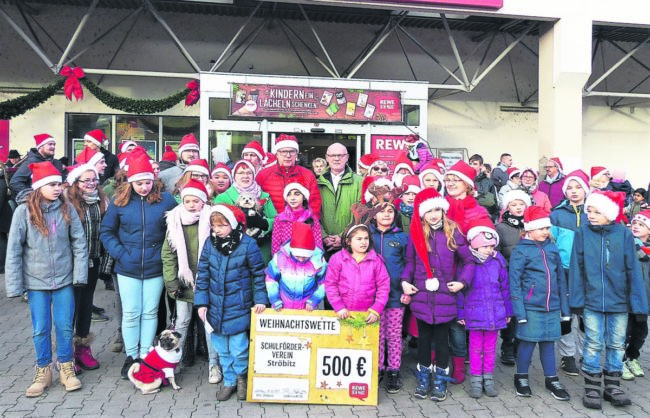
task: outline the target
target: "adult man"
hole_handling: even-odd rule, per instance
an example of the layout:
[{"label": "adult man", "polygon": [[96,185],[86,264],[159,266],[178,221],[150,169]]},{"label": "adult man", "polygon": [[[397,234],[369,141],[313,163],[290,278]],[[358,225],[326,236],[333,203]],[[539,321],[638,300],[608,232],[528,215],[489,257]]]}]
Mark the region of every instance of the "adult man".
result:
[{"label": "adult man", "polygon": [[176,183],[183,173],[187,165],[192,161],[199,158],[199,144],[193,133],[191,133],[184,136],[179,144],[178,153],[178,160],[176,166],[168,168],[160,173],[159,178],[162,182],[166,192],[173,193]]},{"label": "adult man", "polygon": [[546,161],[545,168],[547,174],[543,181],[539,183],[539,190],[547,194],[549,198],[552,207],[556,206],[564,200],[563,185],[565,180],[565,176],[563,173],[563,167],[559,157],[553,157]]},{"label": "adult man", "polygon": [[11,149],[8,155],[7,160],[6,167],[10,168],[16,166],[16,164],[20,161],[21,157],[20,153],[15,149]]},{"label": "adult man", "polygon": [[108,145],[108,141],[104,133],[101,129],[95,129],[84,135],[84,145],[95,151],[101,152],[103,154],[106,166],[104,174],[100,174],[100,184],[104,184],[107,179],[112,178],[119,169],[119,159],[104,147]]},{"label": "adult man", "polygon": [[19,165],[17,170],[11,179],[9,185],[18,202],[20,198],[19,193],[24,190],[31,188],[31,172],[28,166],[32,163],[38,163],[46,161],[50,161],[61,174],[64,180],[68,173],[63,167],[60,161],[54,158],[56,146],[56,142],[55,138],[48,134],[39,134],[34,136],[36,147],[29,150],[26,159]]},{"label": "adult man", "polygon": [[317,158],[312,161],[312,168],[315,175],[317,177],[323,174],[327,168],[327,164],[328,164],[326,160],[322,158]]},{"label": "adult man", "polygon": [[508,179],[508,175],[507,172],[508,168],[512,166],[512,156],[508,153],[503,153],[500,157],[500,161],[492,171],[491,179],[498,192],[503,185],[505,185]]},{"label": "adult man", "polygon": [[259,173],[262,169],[266,161],[266,154],[259,142],[254,140],[248,143],[242,150],[241,155],[241,159],[249,161],[253,165],[255,169],[255,173]]},{"label": "adult man", "polygon": [[306,186],[310,193],[309,206],[315,215],[320,216],[321,210],[321,197],[314,174],[309,170],[296,164],[299,148],[296,137],[290,135],[282,134],[277,137],[273,150],[277,158],[277,163],[262,169],[257,175],[256,180],[263,190],[269,194],[278,213],[282,212],[285,206],[285,202],[283,194],[285,185],[298,181]]},{"label": "adult man", "polygon": [[330,255],[341,248],[340,234],[353,219],[351,208],[353,204],[360,201],[361,193],[362,177],[352,172],[347,163],[349,157],[346,147],[338,142],[328,146],[326,157],[329,167],[317,180],[322,200],[322,216],[320,220],[324,247],[326,254]]},{"label": "adult man", "polygon": [[479,204],[487,210],[493,222],[498,222],[499,208],[497,203],[496,190],[492,182],[487,176],[484,166],[484,160],[482,156],[478,154],[474,154],[469,159],[469,165],[475,170],[476,174],[474,178],[474,182],[477,194],[476,198]]}]

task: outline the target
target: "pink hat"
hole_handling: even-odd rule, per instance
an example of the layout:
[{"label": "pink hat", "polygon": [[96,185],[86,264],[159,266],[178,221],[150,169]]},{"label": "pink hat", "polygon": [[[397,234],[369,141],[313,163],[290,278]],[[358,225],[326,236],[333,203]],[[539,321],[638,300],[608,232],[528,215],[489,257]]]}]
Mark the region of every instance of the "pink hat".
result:
[{"label": "pink hat", "polygon": [[127,179],[129,183],[143,180],[154,180],[154,174],[150,159],[146,153],[146,152],[135,151],[130,153],[128,157],[128,162]]},{"label": "pink hat", "polygon": [[289,148],[294,149],[299,152],[299,147],[298,142],[296,137],[292,135],[281,134],[275,139],[275,143],[273,147],[273,153],[277,153],[278,149]]},{"label": "pink hat", "polygon": [[210,177],[210,171],[209,166],[207,160],[203,159],[195,159],[188,164],[185,169],[183,173],[192,172],[201,174]]},{"label": "pink hat", "polygon": [[605,167],[599,166],[595,166],[591,168],[591,179],[593,179],[602,175],[607,175],[609,174],[609,170]]},{"label": "pink hat", "polygon": [[358,162],[359,167],[360,167],[367,170],[378,157],[375,155],[371,153],[372,154],[366,154],[360,157],[359,161]]},{"label": "pink hat", "polygon": [[241,155],[243,159],[243,153],[252,153],[256,154],[259,158],[260,160],[264,160],[266,155],[266,154],[263,149],[261,144],[257,141],[253,141],[249,142],[242,150]]},{"label": "pink hat", "polygon": [[226,204],[218,204],[212,207],[211,212],[212,213],[216,212],[222,214],[226,219],[230,225],[232,229],[237,229],[238,224],[242,224],[245,229],[246,223],[246,218],[244,214],[240,209],[235,206]]},{"label": "pink hat", "polygon": [[288,195],[291,190],[297,190],[303,195],[304,199],[308,201],[310,197],[310,193],[308,189],[304,184],[303,179],[294,179],[291,183],[287,184],[284,188],[283,193],[284,200],[286,201]]},{"label": "pink hat", "polygon": [[230,169],[226,164],[222,163],[217,163],[210,174],[214,177],[215,173],[225,173],[228,177],[231,184],[233,181],[232,174]]},{"label": "pink hat", "polygon": [[85,134],[84,139],[89,141],[100,147],[104,146],[106,144],[107,140],[105,133],[100,129],[95,129]]},{"label": "pink hat", "polygon": [[521,174],[521,172],[518,168],[514,167],[509,167],[507,170],[508,178],[510,179]]},{"label": "pink hat", "polygon": [[290,251],[293,256],[302,257],[310,257],[313,255],[315,248],[315,242],[314,235],[309,225],[301,222],[292,222],[292,232],[290,244]]},{"label": "pink hat", "polygon": [[93,166],[102,159],[106,157],[100,151],[94,150],[89,147],[85,147],[77,156],[74,160],[78,163],[84,164],[88,164]]},{"label": "pink hat", "polygon": [[62,177],[60,172],[56,168],[50,161],[46,161],[38,163],[32,163],[28,166],[32,174],[31,176],[32,180],[32,189],[35,190],[39,189],[41,187],[53,182],[62,182]]},{"label": "pink hat", "polygon": [[562,190],[565,197],[568,186],[569,181],[576,181],[584,190],[587,196],[590,191],[589,185],[589,179],[586,173],[579,169],[574,171],[573,171],[566,176],[564,181],[562,185]]},{"label": "pink hat", "polygon": [[193,150],[199,151],[199,144],[195,137],[196,136],[192,133],[191,133],[184,135],[180,143],[178,148],[178,152],[179,154],[184,151]]},{"label": "pink hat", "polygon": [[548,160],[556,165],[559,171],[562,172],[563,170],[563,166],[559,157],[553,157]]},{"label": "pink hat", "polygon": [[420,179],[417,175],[408,175],[403,178],[401,187],[405,190],[401,193],[407,193],[409,192],[418,193],[422,190]]},{"label": "pink hat", "polygon": [[420,139],[419,135],[414,134],[410,134],[405,138],[405,142],[409,144],[413,144],[417,143]]},{"label": "pink hat", "polygon": [[625,193],[621,192],[601,191],[595,190],[587,198],[585,202],[585,208],[590,207],[596,208],[597,210],[609,220],[619,222],[624,219],[623,209],[625,198]]},{"label": "pink hat", "polygon": [[35,141],[36,143],[36,147],[37,149],[51,142],[55,143],[57,141],[50,135],[45,133],[43,134],[38,134],[34,136]]},{"label": "pink hat", "polygon": [[66,178],[66,182],[72,186],[76,180],[84,173],[87,171],[92,171],[95,173],[95,177],[99,179],[99,174],[97,170],[93,165],[86,163],[80,163],[73,166],[67,166],[68,174]]},{"label": "pink hat", "polygon": [[172,147],[173,146],[168,145],[166,146],[165,147],[165,152],[163,153],[162,160],[160,161],[165,161],[174,162],[177,160],[177,156]]},{"label": "pink hat", "polygon": [[448,169],[445,175],[454,175],[461,179],[461,180],[469,185],[474,189],[475,185],[473,180],[477,172],[468,164],[464,160],[460,160]]},{"label": "pink hat", "polygon": [[482,217],[470,219],[467,237],[472,247],[476,249],[485,246],[493,245],[494,246],[498,245],[499,241],[499,237],[495,229],[494,225],[488,217]]},{"label": "pink hat", "polygon": [[189,195],[194,196],[200,199],[205,203],[208,199],[208,194],[207,190],[205,186],[201,181],[194,179],[190,179],[183,187],[180,192],[181,199]]},{"label": "pink hat", "polygon": [[127,140],[128,141],[124,141],[120,146],[120,151],[121,153],[125,153],[127,152],[127,148],[131,146],[137,146],[137,144],[135,141]]},{"label": "pink hat", "polygon": [[531,206],[532,202],[529,194],[522,190],[518,189],[514,189],[506,192],[503,197],[502,202],[502,208],[507,209],[509,204],[515,200],[519,200],[523,201],[526,207]]},{"label": "pink hat", "polygon": [[530,231],[547,227],[551,227],[550,213],[543,208],[539,206],[534,205],[526,208],[524,212],[524,227],[525,231]]},{"label": "pink hat", "polygon": [[650,229],[650,210],[645,210],[638,213],[633,217],[633,221],[637,221],[643,223],[646,227]]}]

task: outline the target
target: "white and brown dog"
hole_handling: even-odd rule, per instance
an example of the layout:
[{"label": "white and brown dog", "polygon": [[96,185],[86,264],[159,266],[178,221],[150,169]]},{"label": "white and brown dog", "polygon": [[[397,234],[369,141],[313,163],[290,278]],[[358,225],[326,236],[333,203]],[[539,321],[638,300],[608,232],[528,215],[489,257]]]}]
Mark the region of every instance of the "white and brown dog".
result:
[{"label": "white and brown dog", "polygon": [[164,381],[168,381],[175,391],[182,388],[175,383],[174,371],[175,367],[180,363],[182,355],[182,349],[180,346],[181,334],[175,331],[169,330],[165,330],[160,334],[158,345],[150,350],[146,357],[142,359],[140,363],[136,362],[130,368],[128,372],[129,380],[144,394],[152,394],[160,391],[160,387]]},{"label": "white and brown dog", "polygon": [[[257,214],[262,215],[262,208],[257,198],[251,193],[244,192],[240,194],[234,205],[241,209],[244,214],[248,216],[254,216]],[[256,238],[260,235],[262,231],[258,228],[254,227],[252,228],[246,227],[246,234],[251,237]]]}]

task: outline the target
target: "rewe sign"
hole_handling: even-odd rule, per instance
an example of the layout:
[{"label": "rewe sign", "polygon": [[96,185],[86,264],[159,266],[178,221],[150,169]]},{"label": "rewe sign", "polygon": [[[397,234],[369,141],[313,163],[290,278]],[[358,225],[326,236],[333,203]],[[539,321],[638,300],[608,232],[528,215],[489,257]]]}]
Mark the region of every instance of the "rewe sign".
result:
[{"label": "rewe sign", "polygon": [[405,143],[406,135],[384,135],[376,134],[371,136],[371,152],[387,163],[392,173],[397,157],[400,152],[408,152]]}]

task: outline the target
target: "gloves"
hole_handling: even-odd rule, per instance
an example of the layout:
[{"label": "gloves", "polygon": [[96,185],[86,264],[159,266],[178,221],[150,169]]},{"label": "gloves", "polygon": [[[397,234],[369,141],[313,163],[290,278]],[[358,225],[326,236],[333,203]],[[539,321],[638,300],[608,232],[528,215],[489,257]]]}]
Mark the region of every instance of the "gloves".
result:
[{"label": "gloves", "polygon": [[269,225],[268,221],[258,214],[254,214],[256,215],[250,216],[246,215],[246,227],[249,228],[259,228],[260,230],[267,231],[269,227]]},{"label": "gloves", "polygon": [[571,314],[574,314],[580,316],[583,314],[583,308],[570,308]]},{"label": "gloves", "polygon": [[647,322],[648,319],[648,315],[644,314],[635,314],[635,319],[637,323],[642,323]]}]

